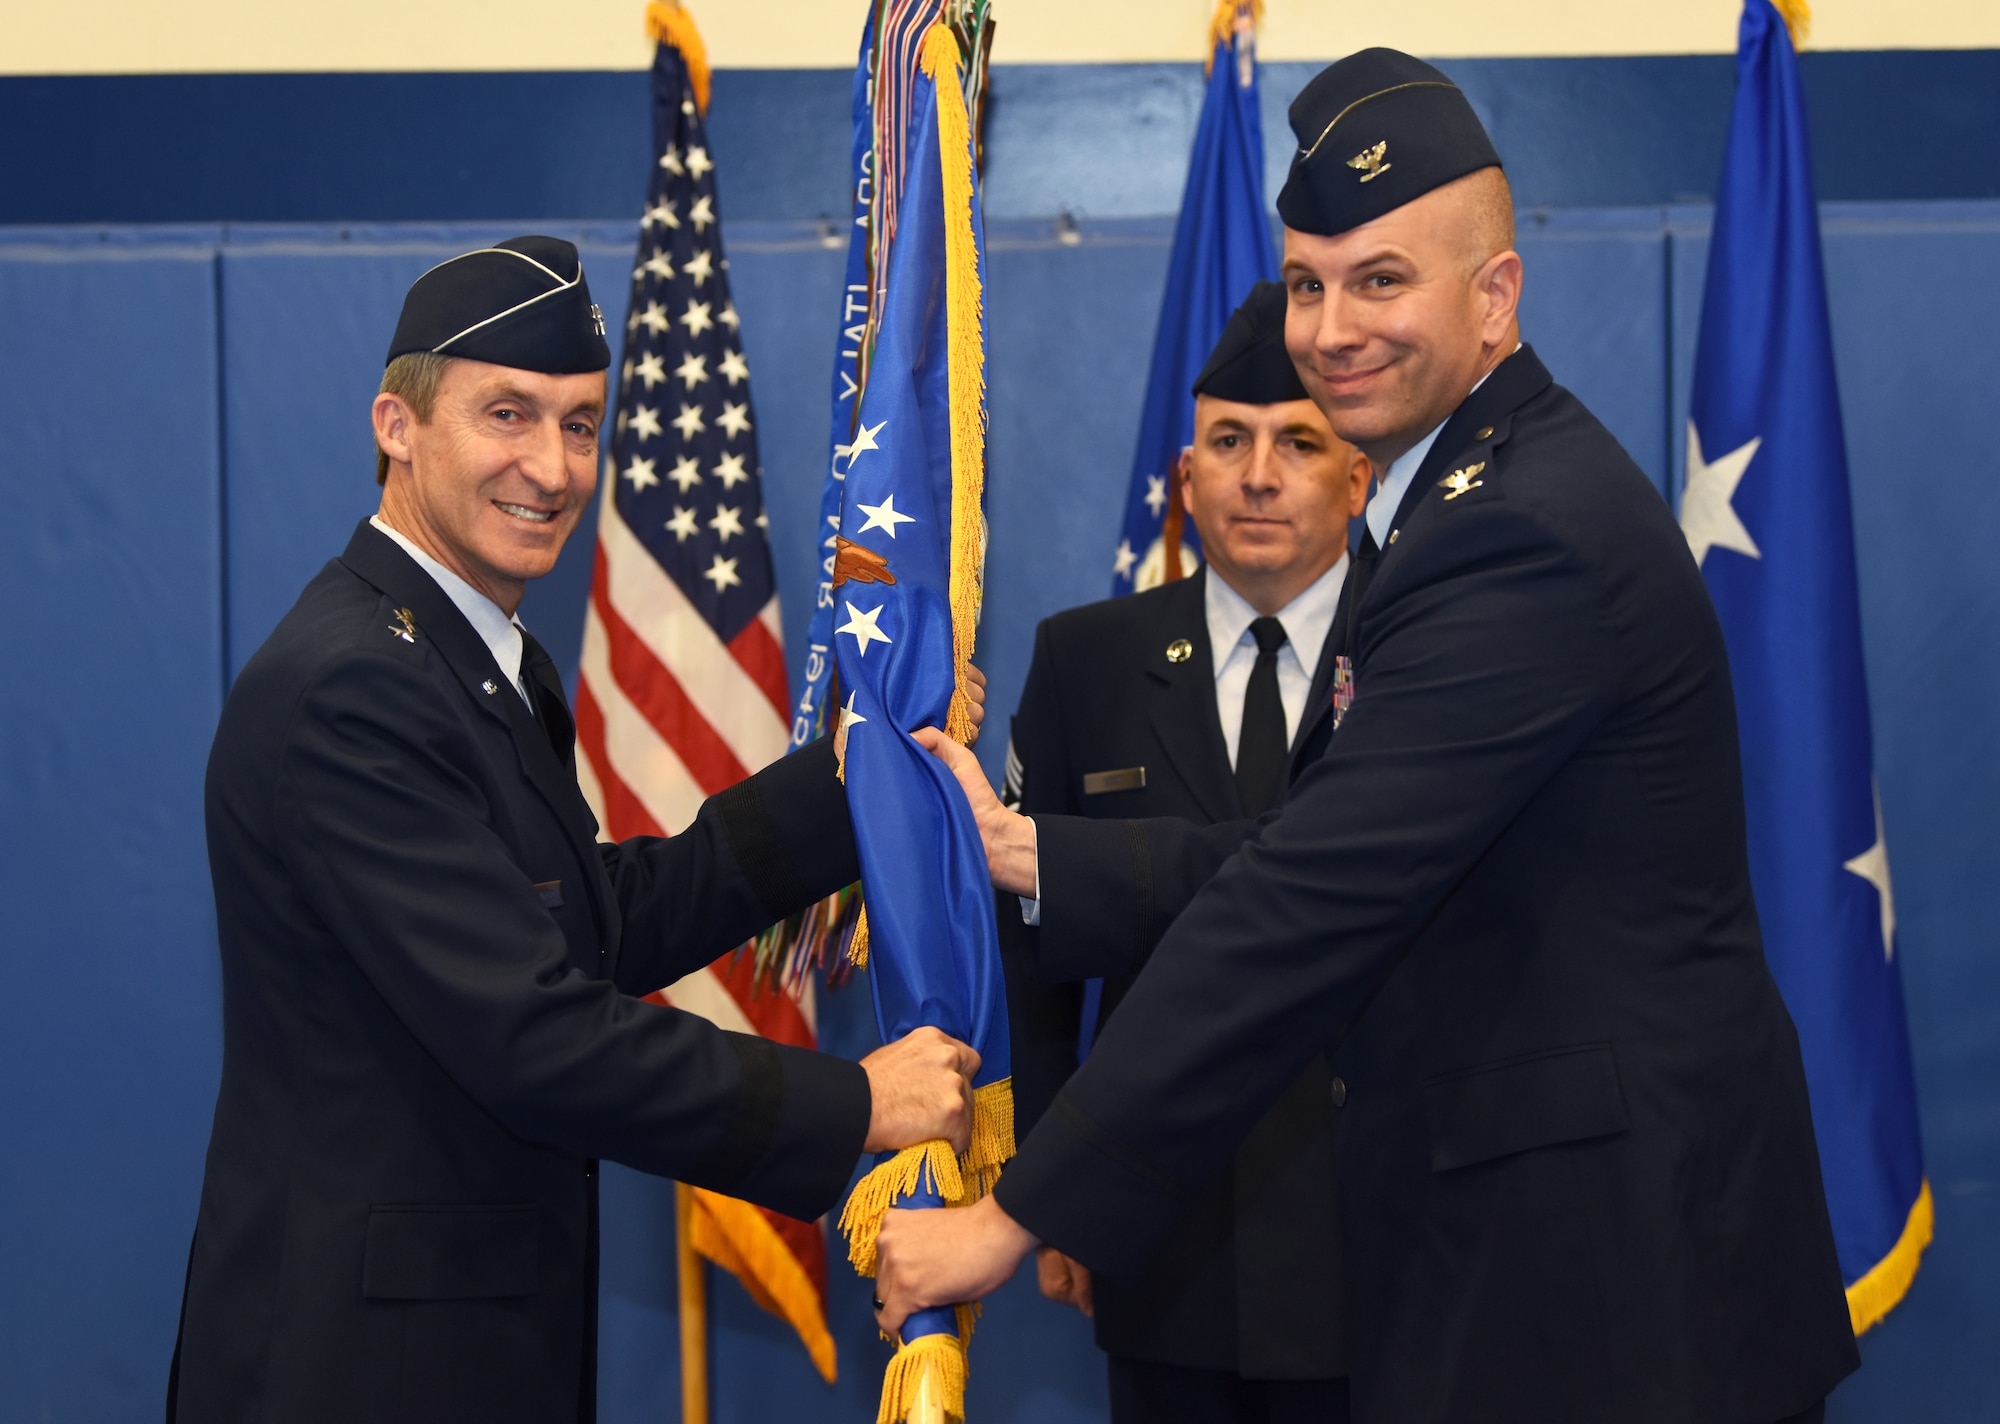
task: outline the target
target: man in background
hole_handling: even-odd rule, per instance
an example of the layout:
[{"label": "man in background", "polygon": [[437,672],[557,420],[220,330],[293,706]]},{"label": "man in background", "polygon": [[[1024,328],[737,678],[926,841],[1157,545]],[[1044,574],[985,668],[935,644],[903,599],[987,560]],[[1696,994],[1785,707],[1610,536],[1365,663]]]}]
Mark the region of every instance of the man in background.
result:
[{"label": "man in background", "polygon": [[[1043,622],[1011,737],[1010,795],[1021,811],[1103,817],[1173,816],[1203,824],[1261,815],[1281,800],[1289,744],[1328,641],[1347,565],[1348,522],[1364,505],[1370,467],[1313,406],[1284,347],[1285,289],[1264,281],[1235,312],[1195,384],[1195,441],[1181,456],[1177,486],[1208,562],[1190,578],[1067,611]],[[1343,1090],[1317,1055],[1253,1129],[1229,1168],[1200,1192],[1143,1270],[1130,1278],[1099,1277],[1050,1246],[1037,1253],[1041,1290],[1090,1314],[1107,1360],[1112,1424],[1327,1424],[1347,1418],[1334,1179],[1334,1130]],[[1078,1064],[1080,1034],[1092,1040],[1130,987],[1145,958],[1041,951],[1040,935],[1004,895],[999,918],[1007,973],[1017,1127],[1030,1129]]]},{"label": "man in background", "polygon": [[225,704],[208,767],[205,807],[224,984],[223,1068],[169,1389],[168,1420],[347,1424],[378,1420],[478,1420],[485,1424],[568,1424],[594,1417],[598,1159],[606,1157],[811,1220],[834,1204],[861,1153],[969,1135],[973,1050],[927,1028],[855,1064],[734,1032],[640,999],[857,876],[855,848],[830,745],[809,747],[710,799],[680,835],[603,845],[574,775],[572,719],[551,660],[513,617],[528,581],[549,572],[595,488],[609,351],[572,244],[525,236],[452,259],[421,276],[408,293],[372,412],[383,500],[245,666]]}]

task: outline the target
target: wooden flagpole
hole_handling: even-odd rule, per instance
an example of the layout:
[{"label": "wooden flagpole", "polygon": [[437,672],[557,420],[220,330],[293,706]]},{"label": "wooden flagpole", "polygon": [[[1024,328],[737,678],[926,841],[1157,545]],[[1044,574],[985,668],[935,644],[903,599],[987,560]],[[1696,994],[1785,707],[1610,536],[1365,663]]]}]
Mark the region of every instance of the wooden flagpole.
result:
[{"label": "wooden flagpole", "polygon": [[709,1424],[706,1331],[706,1293],[702,1259],[695,1251],[692,1243],[693,1187],[676,1182],[676,1243],[680,1337],[682,1424]]}]

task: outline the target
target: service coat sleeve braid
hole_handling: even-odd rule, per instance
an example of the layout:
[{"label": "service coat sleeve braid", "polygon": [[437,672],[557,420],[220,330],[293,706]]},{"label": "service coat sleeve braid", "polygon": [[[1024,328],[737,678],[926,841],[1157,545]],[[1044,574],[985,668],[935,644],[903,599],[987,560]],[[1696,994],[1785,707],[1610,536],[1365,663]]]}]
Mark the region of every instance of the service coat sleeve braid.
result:
[{"label": "service coat sleeve braid", "polygon": [[[1453,510],[1449,525],[1401,549],[1359,631],[1356,699],[1324,757],[1298,778],[1288,799],[1197,892],[1157,948],[1088,1060],[1059,1095],[996,1188],[1002,1206],[1040,1239],[1108,1274],[1134,1274],[1156,1249],[1193,1189],[1227,1162],[1242,1137],[1312,1055],[1338,1039],[1455,884],[1616,704],[1617,680],[1589,571],[1524,502],[1495,497]],[[1129,821],[1127,864],[1147,867],[1154,901],[1169,905],[1215,854],[1184,822]],[[1043,841],[1044,862],[1075,872],[1069,845]],[[1130,907],[1104,920],[1113,930]]]},{"label": "service coat sleeve braid", "polygon": [[586,1158],[608,1158],[810,1219],[831,1207],[846,1183],[865,1137],[870,1102],[859,1066],[722,1031],[696,1016],[642,1002],[572,967],[564,935],[494,829],[468,731],[445,691],[418,666],[384,654],[358,653],[332,661],[308,687],[293,710],[276,787],[279,850],[309,903],[401,1021],[467,1095],[520,1137]]}]

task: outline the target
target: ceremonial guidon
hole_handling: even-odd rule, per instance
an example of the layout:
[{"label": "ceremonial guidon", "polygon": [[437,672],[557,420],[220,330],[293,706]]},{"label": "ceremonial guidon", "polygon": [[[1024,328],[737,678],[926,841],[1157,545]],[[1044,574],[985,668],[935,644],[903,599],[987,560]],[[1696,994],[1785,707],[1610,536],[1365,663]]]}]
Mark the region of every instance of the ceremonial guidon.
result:
[{"label": "ceremonial guidon", "polygon": [[[1011,737],[1010,798],[1022,811],[1103,818],[1178,817],[1204,826],[1262,813],[1281,795],[1288,718],[1278,696],[1280,663],[1303,694],[1337,626],[1331,616],[1343,579],[1353,451],[1330,439],[1323,472],[1341,489],[1319,509],[1301,594],[1265,620],[1227,581],[1227,540],[1205,543],[1213,559],[1191,577],[1063,612],[1042,623]],[[1098,1276],[1091,1283],[1096,1341],[1114,1360],[1113,1415],[1121,1417],[1120,1376],[1168,1367],[1169,1388],[1249,1396],[1272,1394],[1262,1381],[1331,1382],[1345,1373],[1334,1202],[1335,1092],[1324,1056],[1316,1056],[1258,1123],[1228,1169],[1198,1191],[1143,1269],[1129,1278]],[[1142,969],[1149,943],[1129,939],[1113,957],[1070,939],[1060,952],[1044,953],[1038,930],[1025,924],[1012,895],[1002,895],[999,917],[1008,981],[1017,1128],[1030,1129],[1077,1066],[1079,1038],[1095,1038]],[[1283,345],[1285,289],[1264,281],[1234,313],[1194,384],[1198,423],[1225,402],[1258,407],[1290,405],[1323,426]],[[1312,638],[1312,645],[1262,653],[1256,623]],[[1270,714],[1270,775],[1259,780],[1260,709]],[[1325,1421],[1332,1406],[1312,1395],[1298,1400],[1297,1416]],[[1178,1417],[1202,1418],[1205,1402],[1187,1398]],[[1279,493],[1277,478],[1250,474],[1263,495]],[[1225,686],[1217,674],[1232,658],[1238,667]],[[1259,699],[1259,670],[1269,679],[1269,699]],[[1101,998],[1085,991],[1092,978],[1102,978]]]},{"label": "ceremonial guidon", "polygon": [[[812,1219],[844,1188],[869,1126],[870,1089],[860,1066],[731,1032],[635,998],[695,969],[766,925],[856,877],[855,853],[830,747],[811,747],[709,801],[679,836],[602,845],[573,773],[573,725],[551,660],[500,608],[384,522],[366,520],[237,677],[220,718],[204,789],[222,968],[225,1052],[169,1395],[168,1418],[208,1421],[587,1420],[593,1412],[599,1158],[609,1158]],[[389,357],[424,351],[536,374],[601,372],[610,356],[573,246],[528,236],[436,266],[410,289]]]},{"label": "ceremonial guidon", "polygon": [[1825,1394],[1858,1363],[1827,1217],[1795,1032],[1765,964],[1749,882],[1734,705],[1717,617],[1670,510],[1614,439],[1517,338],[1518,260],[1502,247],[1463,282],[1483,311],[1470,378],[1403,433],[1385,392],[1422,387],[1376,302],[1398,301],[1427,239],[1415,216],[1451,212],[1479,183],[1432,195],[1499,161],[1464,95],[1433,66],[1374,49],[1336,63],[1306,86],[1289,113],[1299,147],[1278,206],[1287,228],[1288,346],[1334,428],[1389,459],[1336,624],[1337,659],[1322,659],[1281,811],[1227,826],[1038,815],[1041,957],[1147,966],[997,1186],[997,1211],[1098,1271],[1138,1274],[1262,1114],[1319,1052],[1345,1084],[1339,1182],[1354,1413],[1359,1420],[1713,1424],[1819,1418]]}]

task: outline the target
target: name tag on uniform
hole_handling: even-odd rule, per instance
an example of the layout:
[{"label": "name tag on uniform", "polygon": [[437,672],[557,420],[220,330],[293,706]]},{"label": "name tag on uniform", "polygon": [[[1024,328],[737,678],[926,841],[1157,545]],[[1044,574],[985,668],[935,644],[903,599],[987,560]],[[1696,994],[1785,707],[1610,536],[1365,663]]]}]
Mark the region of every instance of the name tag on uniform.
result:
[{"label": "name tag on uniform", "polygon": [[1083,791],[1085,795],[1096,795],[1144,788],[1146,784],[1146,770],[1144,766],[1089,773],[1083,777]]},{"label": "name tag on uniform", "polygon": [[560,908],[564,903],[562,891],[562,883],[559,879],[546,882],[538,882],[533,886],[545,908]]}]

